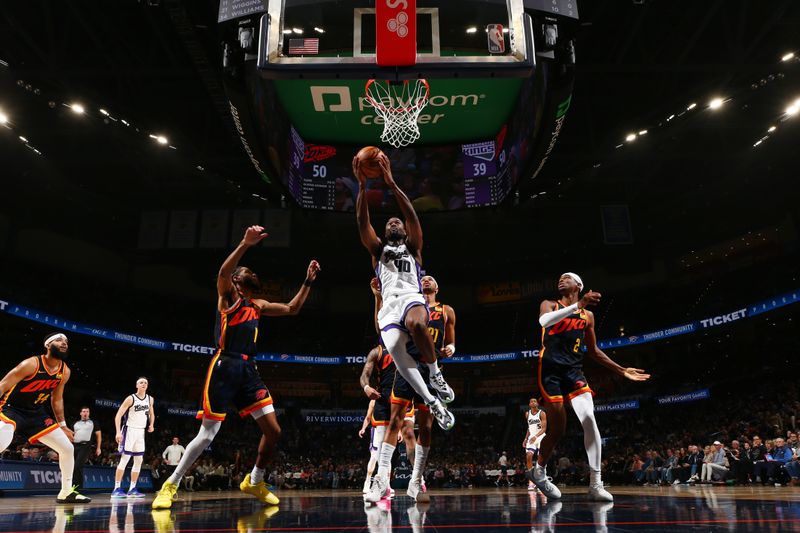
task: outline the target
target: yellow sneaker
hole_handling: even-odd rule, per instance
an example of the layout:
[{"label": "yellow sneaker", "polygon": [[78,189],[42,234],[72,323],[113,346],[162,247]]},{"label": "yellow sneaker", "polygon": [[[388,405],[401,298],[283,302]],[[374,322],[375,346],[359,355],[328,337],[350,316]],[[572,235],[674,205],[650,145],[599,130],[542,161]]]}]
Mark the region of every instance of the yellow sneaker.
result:
[{"label": "yellow sneaker", "polygon": [[240,485],[240,491],[253,495],[261,502],[270,505],[278,505],[280,500],[266,488],[266,484],[262,481],[256,484],[251,484],[250,474],[247,474]]},{"label": "yellow sneaker", "polygon": [[178,489],[177,485],[168,481],[165,481],[162,487],[156,495],[152,503],[152,509],[168,509],[172,507],[172,502],[176,495]]},{"label": "yellow sneaker", "polygon": [[172,533],[176,532],[173,519],[169,510],[152,510],[151,515],[153,520],[155,533]]}]

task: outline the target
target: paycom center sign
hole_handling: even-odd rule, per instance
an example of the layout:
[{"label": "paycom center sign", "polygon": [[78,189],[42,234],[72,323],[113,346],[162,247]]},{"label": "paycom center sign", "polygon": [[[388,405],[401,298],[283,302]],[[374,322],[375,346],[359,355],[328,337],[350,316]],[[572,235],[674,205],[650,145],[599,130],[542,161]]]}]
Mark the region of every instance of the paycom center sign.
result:
[{"label": "paycom center sign", "polygon": [[[366,100],[363,80],[275,80],[274,83],[279,97],[293,124],[305,140],[360,144],[377,142],[383,129],[383,123]],[[486,79],[430,80],[430,93],[428,104],[418,118],[422,141],[426,143],[458,142],[494,137],[508,118],[516,102],[522,79]]]}]

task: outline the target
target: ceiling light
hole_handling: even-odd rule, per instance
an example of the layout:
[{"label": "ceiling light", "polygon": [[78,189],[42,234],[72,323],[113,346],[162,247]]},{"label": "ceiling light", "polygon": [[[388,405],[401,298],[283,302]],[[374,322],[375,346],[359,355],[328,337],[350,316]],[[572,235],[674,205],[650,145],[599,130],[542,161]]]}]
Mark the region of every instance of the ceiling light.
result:
[{"label": "ceiling light", "polygon": [[796,114],[800,111],[800,105],[796,102],[789,106],[785,111],[787,115],[792,116]]},{"label": "ceiling light", "polygon": [[636,138],[636,134],[634,133],[629,133],[625,138],[626,141],[630,142],[635,140]]},{"label": "ceiling light", "polygon": [[165,145],[168,143],[168,139],[165,137],[160,135],[155,138],[155,140],[160,144]]},{"label": "ceiling light", "polygon": [[314,30],[317,32],[322,34],[325,33],[325,30],[319,27],[314,27]]},{"label": "ceiling light", "polygon": [[675,116],[676,115],[672,114],[667,118],[667,121],[669,121],[675,118]]},{"label": "ceiling light", "polygon": [[776,130],[776,126],[770,126],[772,127],[768,128],[768,132],[772,132]]},{"label": "ceiling light", "polygon": [[713,109],[717,109],[721,107],[725,101],[721,98],[718,97],[713,99],[709,102],[709,108]]},{"label": "ceiling light", "polygon": [[85,108],[80,104],[78,103],[74,103],[69,106],[75,114],[82,114],[85,112]]},{"label": "ceiling light", "polygon": [[648,132],[648,130],[644,129],[646,130],[642,130],[638,132],[638,135],[646,135]]},{"label": "ceiling light", "polygon": [[0,124],[6,124],[9,120],[8,116],[2,112],[0,112]]},{"label": "ceiling light", "polygon": [[27,143],[28,142],[27,138],[26,138],[23,136],[19,136],[19,139],[23,142]]},{"label": "ceiling light", "polygon": [[109,115],[108,111],[105,111],[107,110],[101,108],[100,110],[99,108],[99,112],[104,115],[107,116]]},{"label": "ceiling light", "polygon": [[122,119],[121,118],[121,122],[126,126],[129,126],[129,124],[126,120]]},{"label": "ceiling light", "polygon": [[788,61],[795,57],[795,56],[794,52],[789,52],[782,56],[781,61]]},{"label": "ceiling light", "polygon": [[466,29],[466,33],[471,34],[471,33],[475,33],[477,32],[477,28],[475,27],[470,27]]},{"label": "ceiling light", "polygon": [[294,28],[292,29],[293,33],[298,34],[303,34],[303,29],[299,28]]},{"label": "ceiling light", "polygon": [[283,34],[291,34],[292,32],[292,30],[290,29],[284,29],[283,32]]},{"label": "ceiling light", "polygon": [[696,107],[697,104],[695,103],[690,103],[688,107],[687,106],[687,110],[690,110]]}]

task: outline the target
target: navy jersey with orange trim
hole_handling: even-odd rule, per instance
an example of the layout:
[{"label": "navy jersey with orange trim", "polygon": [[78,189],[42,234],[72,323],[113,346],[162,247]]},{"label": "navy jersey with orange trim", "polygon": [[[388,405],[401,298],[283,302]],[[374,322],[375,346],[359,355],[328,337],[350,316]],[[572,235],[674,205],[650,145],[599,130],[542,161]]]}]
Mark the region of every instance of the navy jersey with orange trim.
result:
[{"label": "navy jersey with orange trim", "polygon": [[[571,366],[581,365],[583,360],[585,330],[588,325],[588,316],[585,309],[579,309],[572,314],[566,317],[557,323],[543,330],[542,346],[543,350],[541,356],[559,364]],[[556,302],[556,310],[564,307],[560,302]]]},{"label": "navy jersey with orange trim", "polygon": [[256,342],[258,334],[258,328],[260,317],[260,309],[250,300],[239,298],[235,304],[226,311],[218,311],[215,328],[215,339],[216,347],[222,351],[253,356],[257,353]]},{"label": "navy jersey with orange trim", "polygon": [[446,320],[446,316],[443,304],[438,303],[429,309],[429,313],[428,330],[433,340],[436,351],[441,350],[444,346],[444,341]]},{"label": "navy jersey with orange trim", "polygon": [[43,359],[45,355],[39,355],[37,359],[37,370],[30,376],[22,380],[0,399],[0,410],[7,407],[25,411],[35,411],[50,405],[50,397],[52,393],[61,383],[63,379],[64,364],[62,360],[56,370],[49,373]]},{"label": "navy jersey with orange trim", "polygon": [[394,364],[392,355],[388,351],[381,342],[379,346],[380,350],[380,354],[376,362],[376,366],[378,374],[378,380],[379,390],[383,395],[383,391],[391,391],[395,378],[396,368]]}]

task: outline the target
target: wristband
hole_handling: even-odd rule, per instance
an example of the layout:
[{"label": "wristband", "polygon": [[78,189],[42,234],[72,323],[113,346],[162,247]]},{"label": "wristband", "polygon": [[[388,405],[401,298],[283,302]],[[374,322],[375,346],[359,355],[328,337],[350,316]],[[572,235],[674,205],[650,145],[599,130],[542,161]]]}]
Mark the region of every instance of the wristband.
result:
[{"label": "wristband", "polygon": [[67,427],[67,426],[66,422],[62,420],[62,421],[59,422],[59,425],[62,427]]},{"label": "wristband", "polygon": [[456,348],[454,344],[453,343],[449,343],[445,348],[449,348],[453,351],[452,352],[451,356],[455,354],[456,352]]},{"label": "wristband", "polygon": [[313,283],[313,281],[312,281],[307,278],[306,278],[303,283],[303,285],[307,287],[311,287]]}]

